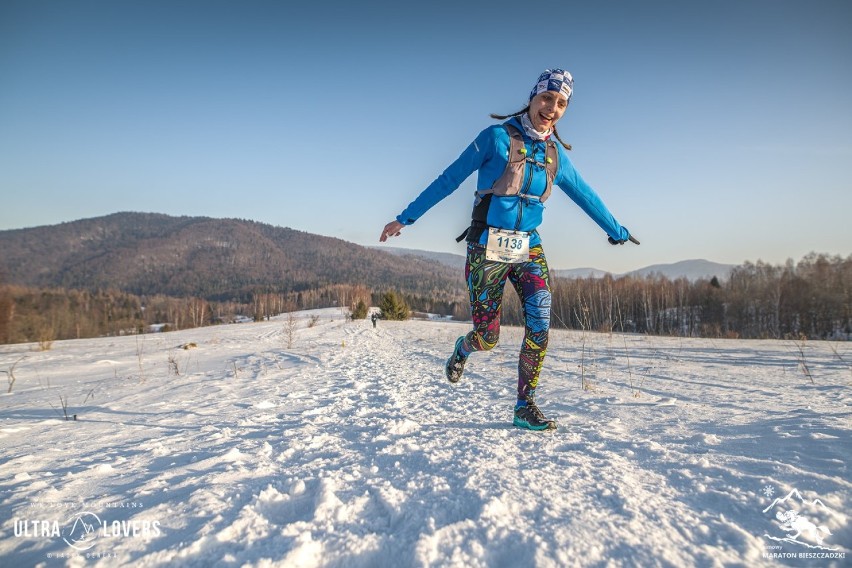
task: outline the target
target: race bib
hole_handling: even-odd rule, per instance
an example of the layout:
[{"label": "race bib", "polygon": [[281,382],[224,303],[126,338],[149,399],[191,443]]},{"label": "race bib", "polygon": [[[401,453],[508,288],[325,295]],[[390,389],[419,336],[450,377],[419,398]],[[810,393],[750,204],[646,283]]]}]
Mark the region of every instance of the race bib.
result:
[{"label": "race bib", "polygon": [[491,227],[489,231],[486,249],[486,260],[497,261],[507,263],[516,263],[529,261],[529,233],[495,228]]}]

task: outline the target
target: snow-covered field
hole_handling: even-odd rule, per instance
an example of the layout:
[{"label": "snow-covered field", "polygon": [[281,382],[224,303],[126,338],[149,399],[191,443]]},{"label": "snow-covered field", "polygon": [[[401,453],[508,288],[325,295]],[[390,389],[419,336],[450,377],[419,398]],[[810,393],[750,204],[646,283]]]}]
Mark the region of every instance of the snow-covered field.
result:
[{"label": "snow-covered field", "polygon": [[852,474],[852,345],[816,342],[703,340],[553,331],[537,400],[545,412],[560,419],[556,432],[528,432],[510,426],[521,328],[504,328],[499,348],[471,356],[463,382],[451,386],[441,375],[453,341],[469,326],[447,321],[347,322],[339,309],[298,313],[295,330],[286,319],[160,334],[57,342],[46,352],[22,345],[0,346],[0,381],[11,369],[16,379],[11,394],[0,395],[0,565],[409,567],[413,566],[852,566]]}]

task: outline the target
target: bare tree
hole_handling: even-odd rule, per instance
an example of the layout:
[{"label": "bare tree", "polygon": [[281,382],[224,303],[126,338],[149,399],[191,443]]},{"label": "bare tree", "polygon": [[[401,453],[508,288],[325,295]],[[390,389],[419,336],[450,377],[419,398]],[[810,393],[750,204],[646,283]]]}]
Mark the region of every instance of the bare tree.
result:
[{"label": "bare tree", "polygon": [[287,349],[291,349],[295,338],[297,326],[297,320],[292,311],[287,314],[287,317],[284,328]]},{"label": "bare tree", "polygon": [[19,362],[23,360],[27,356],[23,356],[14,362],[10,368],[6,371],[0,371],[6,374],[8,379],[9,386],[7,392],[7,393],[11,393],[16,379],[14,372],[15,368]]}]

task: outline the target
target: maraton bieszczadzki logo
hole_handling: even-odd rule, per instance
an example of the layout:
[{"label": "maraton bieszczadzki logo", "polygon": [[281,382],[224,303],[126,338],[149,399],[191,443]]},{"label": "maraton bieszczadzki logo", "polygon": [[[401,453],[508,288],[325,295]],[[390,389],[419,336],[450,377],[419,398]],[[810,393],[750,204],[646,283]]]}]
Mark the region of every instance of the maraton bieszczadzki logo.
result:
[{"label": "maraton bieszczadzki logo", "polygon": [[[827,506],[820,498],[806,499],[795,487],[784,496],[774,498],[768,506],[763,509],[762,513],[766,514],[772,526],[763,535],[767,542],[765,558],[845,558],[845,552],[843,547],[831,541],[833,534],[831,527],[844,526],[845,516],[837,513]],[[775,494],[775,489],[767,485],[761,491],[767,499],[773,498]]]}]

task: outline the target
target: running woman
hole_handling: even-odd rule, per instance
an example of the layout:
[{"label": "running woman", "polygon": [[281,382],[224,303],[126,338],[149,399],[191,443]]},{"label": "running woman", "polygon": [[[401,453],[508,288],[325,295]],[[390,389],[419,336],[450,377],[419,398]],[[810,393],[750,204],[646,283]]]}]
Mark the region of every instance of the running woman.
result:
[{"label": "running woman", "polygon": [[520,297],[525,321],[525,333],[519,356],[517,397],[513,422],[516,427],[539,430],[556,428],[556,421],[547,418],[535,403],[535,395],[548,343],[551,301],[548,267],[540,236],[536,229],[541,224],[545,202],[555,184],[604,230],[611,244],[639,243],[614,217],[597,194],[582,178],[565,153],[572,148],[563,142],[556,130],[556,124],[566,111],[573,93],[573,77],[563,69],[547,69],[538,78],[523,109],[511,115],[491,114],[492,118],[506,122],[484,129],[458,158],[391,222],[381,231],[380,242],[399,235],[404,227],[412,224],[437,203],[452,193],[476,170],[478,175],[471,225],[458,239],[468,241],[465,274],[469,291],[473,329],[457,339],[453,352],[445,366],[446,378],[454,384],[461,379],[467,358],[475,351],[487,351],[496,346],[499,336],[502,298],[506,280],[510,282]]}]

